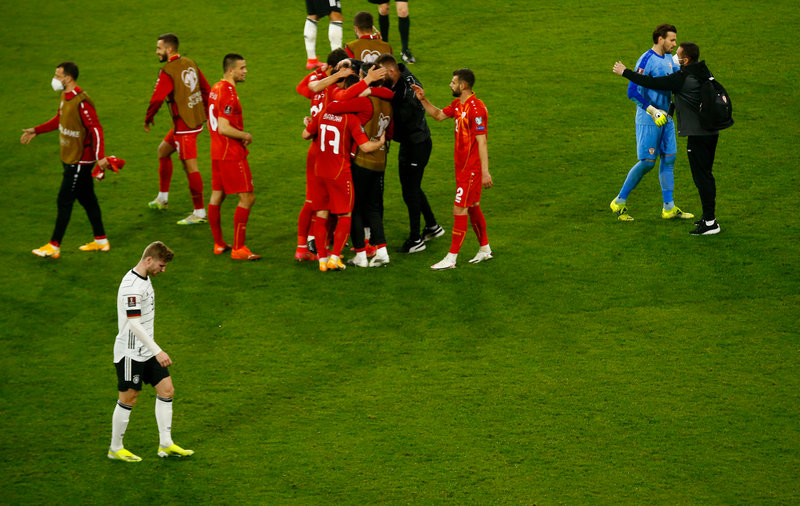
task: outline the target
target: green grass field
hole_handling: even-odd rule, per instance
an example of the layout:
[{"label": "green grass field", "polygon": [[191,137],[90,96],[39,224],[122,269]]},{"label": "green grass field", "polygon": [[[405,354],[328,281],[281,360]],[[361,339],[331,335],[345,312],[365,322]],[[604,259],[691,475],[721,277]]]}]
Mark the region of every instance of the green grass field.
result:
[{"label": "green grass field", "polygon": [[[290,505],[445,504],[784,505],[800,503],[800,332],[798,189],[797,69],[790,30],[800,19],[792,2],[710,2],[654,7],[624,0],[549,3],[456,1],[411,2],[411,47],[420,62],[412,69],[439,108],[449,103],[452,70],[466,66],[477,72],[476,93],[490,110],[489,152],[495,185],[482,199],[495,260],[467,265],[478,246],[470,231],[455,271],[429,272],[449,247],[454,186],[452,122],[432,122],[434,149],[423,187],[448,234],[417,255],[392,254],[389,267],[321,274],[313,264],[293,264],[297,213],[303,201],[306,144],[300,137],[309,103],[293,90],[304,75],[303,2],[214,3],[96,2],[32,2],[3,6],[6,94],[0,140],[4,178],[0,337],[0,504],[247,504]],[[141,126],[159,66],[154,52],[157,35],[171,30],[181,36],[181,53],[196,60],[211,83],[220,79],[223,54],[237,51],[247,58],[249,74],[239,89],[247,129],[255,136],[250,155],[258,198],[248,228],[248,245],[264,259],[250,264],[213,256],[210,230],[175,226],[192,208],[177,160],[168,213],[155,213],[145,206],[158,192],[156,148],[170,126],[163,108],[150,135]],[[678,41],[697,41],[708,64],[733,98],[736,126],[722,133],[716,159],[719,236],[690,237],[691,224],[660,219],[661,192],[655,172],[647,176],[627,201],[635,223],[616,222],[608,207],[635,160],[634,107],[625,94],[627,82],[610,71],[617,59],[631,66],[651,44],[650,33],[662,21],[678,26]],[[111,348],[117,331],[115,298],[121,277],[153,240],[163,240],[177,257],[154,283],[158,296],[156,339],[175,361],[175,442],[197,453],[182,462],[158,459],[153,389],[146,387],[131,415],[124,445],[145,460],[131,465],[106,459],[116,392]],[[29,251],[49,241],[61,172],[55,132],[20,145],[21,130],[51,119],[59,103],[49,84],[55,65],[74,59],[105,128],[107,153],[127,159],[125,170],[96,185],[112,250],[104,254],[82,254],[76,247],[92,239],[87,218],[77,202],[58,261],[39,259]],[[404,241],[408,226],[393,152],[386,180],[386,228],[391,252]],[[674,200],[685,212],[702,213],[685,154],[685,139],[679,139]],[[373,7],[364,0],[344,0],[345,39],[350,41],[352,14]],[[201,173],[210,188],[209,140],[204,133],[199,143]],[[327,55],[327,20],[320,22],[318,54]],[[234,203],[222,207],[227,238],[231,238]],[[395,11],[390,42],[400,46]]]}]

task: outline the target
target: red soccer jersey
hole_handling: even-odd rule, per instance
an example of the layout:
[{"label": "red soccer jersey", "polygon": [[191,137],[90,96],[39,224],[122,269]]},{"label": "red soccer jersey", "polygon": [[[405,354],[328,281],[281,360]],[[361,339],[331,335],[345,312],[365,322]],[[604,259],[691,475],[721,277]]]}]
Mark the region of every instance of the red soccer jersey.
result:
[{"label": "red soccer jersey", "polygon": [[488,112],[482,101],[476,98],[474,92],[462,105],[459,98],[443,109],[444,114],[455,119],[455,166],[456,174],[464,171],[473,172],[481,171],[481,166],[476,135],[486,135],[488,130]]},{"label": "red soccer jersey", "polygon": [[235,86],[223,79],[212,87],[209,100],[209,117],[211,144],[211,160],[240,160],[247,157],[248,151],[242,144],[241,140],[230,138],[219,133],[219,119],[224,118],[228,120],[231,126],[243,132],[243,120],[242,111]]},{"label": "red soccer jersey", "polygon": [[310,134],[318,136],[313,140],[319,148],[315,164],[315,176],[336,180],[341,176],[350,178],[350,150],[353,140],[358,146],[369,141],[357,117],[351,114],[335,115],[324,111],[315,117],[306,129]]}]

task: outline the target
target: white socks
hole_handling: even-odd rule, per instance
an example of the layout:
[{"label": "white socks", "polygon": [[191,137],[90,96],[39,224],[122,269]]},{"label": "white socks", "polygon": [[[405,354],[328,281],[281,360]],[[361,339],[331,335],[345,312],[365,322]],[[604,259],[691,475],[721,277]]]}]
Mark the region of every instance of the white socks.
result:
[{"label": "white socks", "polygon": [[157,201],[158,200],[162,202],[168,202],[168,198],[169,192],[159,192],[157,197]]},{"label": "white socks", "polygon": [[162,448],[166,448],[172,445],[173,441],[171,437],[171,430],[173,409],[172,404],[173,400],[170,398],[168,399],[157,396],[155,404],[155,412],[159,431],[160,445]]},{"label": "white socks", "polygon": [[202,209],[194,209],[194,211],[193,211],[195,215],[201,218],[206,218],[206,212],[204,208],[200,208]]},{"label": "white socks", "polygon": [[117,452],[123,448],[123,439],[129,420],[132,407],[124,404],[118,401],[113,414],[112,421],[112,436],[110,448],[112,452]]},{"label": "white socks", "polygon": [[[316,59],[315,49],[317,33],[317,21],[310,18],[307,18],[305,23],[304,32],[305,45],[307,53],[307,58],[310,60]],[[341,23],[340,25],[340,35],[341,33]]]},{"label": "white socks", "polygon": [[332,50],[338,49],[342,47],[343,39],[343,30],[341,21],[331,21],[329,27],[328,31],[329,39],[331,46]]}]

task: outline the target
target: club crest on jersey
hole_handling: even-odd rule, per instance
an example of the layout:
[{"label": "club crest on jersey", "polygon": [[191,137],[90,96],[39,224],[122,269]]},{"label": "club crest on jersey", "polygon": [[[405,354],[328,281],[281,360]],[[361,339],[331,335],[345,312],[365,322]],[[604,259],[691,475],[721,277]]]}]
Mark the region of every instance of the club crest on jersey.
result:
[{"label": "club crest on jersey", "polygon": [[198,78],[196,70],[192,66],[181,73],[181,78],[184,83],[192,92],[196,89],[198,82]]},{"label": "club crest on jersey", "polygon": [[140,380],[140,376],[138,374],[133,376],[132,381],[134,384],[138,384]]},{"label": "club crest on jersey", "polygon": [[650,155],[653,155],[655,152],[655,148],[650,147],[648,151]]},{"label": "club crest on jersey", "polygon": [[128,297],[127,299],[128,307],[135,307],[136,305],[136,298],[135,296],[133,297]]}]

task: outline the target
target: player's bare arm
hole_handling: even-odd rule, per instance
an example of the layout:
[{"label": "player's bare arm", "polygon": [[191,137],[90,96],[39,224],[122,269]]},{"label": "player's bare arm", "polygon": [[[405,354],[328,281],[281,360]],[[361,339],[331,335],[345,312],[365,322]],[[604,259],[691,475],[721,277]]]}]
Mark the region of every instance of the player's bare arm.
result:
[{"label": "player's bare arm", "polygon": [[364,152],[367,153],[375,151],[381,148],[385,143],[385,131],[378,141],[369,141],[363,144],[359,144],[359,148]]},{"label": "player's bare arm", "polygon": [[309,132],[307,131],[309,130],[304,129],[302,134],[302,138],[306,140],[310,140],[313,139],[314,135]]},{"label": "player's bare arm", "polygon": [[154,121],[153,121],[150,123],[145,122],[143,127],[145,132],[148,133],[150,132],[152,126],[154,125]]},{"label": "player's bare arm", "polygon": [[425,95],[424,89],[415,84],[410,84],[411,87],[415,93],[416,97],[421,103],[429,115],[438,121],[442,121],[448,118],[441,109],[436,108],[433,104],[428,101]]},{"label": "player's bare arm", "polygon": [[303,122],[305,126],[307,126],[314,120],[309,116],[305,116]]},{"label": "player's bare arm", "polygon": [[616,62],[612,70],[616,74],[621,76],[626,69],[625,65],[618,61],[619,62]]},{"label": "player's bare arm", "polygon": [[482,187],[485,189],[491,188],[493,184],[492,178],[489,172],[488,145],[486,134],[480,134],[475,137],[478,145],[478,149],[481,166],[481,177]]},{"label": "player's bare arm", "polygon": [[171,359],[167,353],[163,351],[162,351],[155,356],[156,360],[160,363],[161,366],[166,368],[170,366],[173,363]]},{"label": "player's bare arm", "polygon": [[342,79],[354,73],[350,67],[346,66],[342,66],[339,70],[332,74],[332,75],[318,81],[310,82],[308,86],[311,91],[318,94],[320,92],[332,84],[336,83],[340,79]]},{"label": "player's bare arm", "polygon": [[110,164],[106,156],[103,158],[97,161],[97,164],[101,169],[106,170],[109,168]]},{"label": "player's bare arm", "polygon": [[37,136],[37,133],[36,133],[34,128],[26,128],[28,129],[23,129],[23,134],[20,142],[23,144],[29,144],[32,140],[33,138]]},{"label": "player's bare arm", "polygon": [[218,130],[220,134],[233,139],[240,140],[245,147],[253,142],[252,134],[237,129],[232,126],[227,118],[221,116],[218,120]]}]

